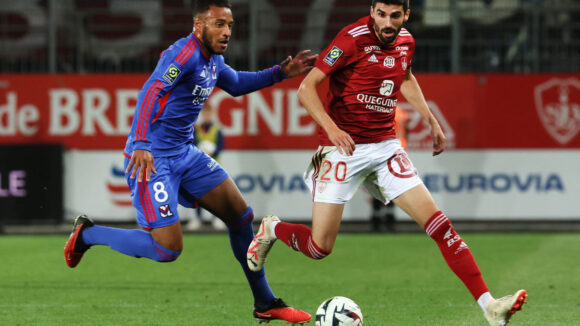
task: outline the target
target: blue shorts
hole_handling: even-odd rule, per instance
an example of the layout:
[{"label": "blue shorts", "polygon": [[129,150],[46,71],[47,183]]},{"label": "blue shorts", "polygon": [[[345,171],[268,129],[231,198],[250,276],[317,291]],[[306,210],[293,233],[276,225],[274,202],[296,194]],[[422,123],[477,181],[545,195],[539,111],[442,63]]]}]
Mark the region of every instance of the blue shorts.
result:
[{"label": "blue shorts", "polygon": [[[189,145],[185,153],[171,157],[155,157],[154,162],[157,173],[152,173],[149,181],[137,182],[137,177],[131,179],[129,174],[125,174],[131,192],[132,202],[137,211],[137,222],[143,229],[153,229],[167,226],[178,223],[177,204],[187,207],[193,207],[196,201],[229,177],[226,171],[213,159],[192,145]],[[129,158],[125,157],[125,170],[130,160]]]}]

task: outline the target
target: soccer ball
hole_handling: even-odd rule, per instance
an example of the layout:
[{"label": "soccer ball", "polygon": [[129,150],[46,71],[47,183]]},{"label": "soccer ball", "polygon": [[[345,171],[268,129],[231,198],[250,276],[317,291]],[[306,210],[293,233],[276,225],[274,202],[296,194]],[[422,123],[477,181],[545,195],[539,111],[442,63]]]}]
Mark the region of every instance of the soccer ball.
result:
[{"label": "soccer ball", "polygon": [[318,308],[316,314],[316,326],[361,326],[363,323],[363,316],[360,308],[354,301],[348,298],[340,296],[336,296],[326,300]]}]

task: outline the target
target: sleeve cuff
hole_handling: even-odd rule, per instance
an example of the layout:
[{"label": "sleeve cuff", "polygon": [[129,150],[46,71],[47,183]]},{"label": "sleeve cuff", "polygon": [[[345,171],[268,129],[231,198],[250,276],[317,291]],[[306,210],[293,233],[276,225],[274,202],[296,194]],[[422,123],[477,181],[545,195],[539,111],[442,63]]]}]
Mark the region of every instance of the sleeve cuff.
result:
[{"label": "sleeve cuff", "polygon": [[274,65],[273,68],[274,81],[279,82],[285,79],[291,78],[288,76],[284,75],[281,71],[281,66],[277,65]]},{"label": "sleeve cuff", "polygon": [[151,151],[151,142],[135,141],[134,144],[134,150],[144,150]]}]

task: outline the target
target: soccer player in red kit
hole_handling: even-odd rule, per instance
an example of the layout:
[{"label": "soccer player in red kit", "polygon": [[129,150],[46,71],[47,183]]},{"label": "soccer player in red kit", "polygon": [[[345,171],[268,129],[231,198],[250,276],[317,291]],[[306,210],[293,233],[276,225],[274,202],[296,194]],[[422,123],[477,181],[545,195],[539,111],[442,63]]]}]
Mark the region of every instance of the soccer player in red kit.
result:
[{"label": "soccer player in red kit", "polygon": [[[418,175],[396,135],[393,127],[398,94],[402,94],[430,126],[433,143],[433,156],[445,151],[446,140],[441,128],[428,107],[418,83],[411,71],[415,42],[413,36],[401,26],[409,18],[408,0],[372,0],[370,15],[343,29],[320,55],[313,70],[306,76],[299,89],[298,95],[301,102],[320,127],[320,146],[305,173],[305,180],[313,195],[313,212],[312,229],[304,225],[282,222],[275,216],[265,216],[248,250],[247,256],[249,269],[257,271],[261,269],[275,240],[280,239],[288,246],[312,259],[321,259],[330,254],[338,233],[344,206],[361,184],[376,198],[386,203],[393,201],[417,222],[436,243],[451,270],[460,278],[482,309],[490,325],[505,325],[511,317],[526,302],[527,292],[523,290],[499,299],[492,297],[468,246],[454,229],[451,222],[440,210]],[[315,89],[329,76],[329,94],[324,104]]]}]

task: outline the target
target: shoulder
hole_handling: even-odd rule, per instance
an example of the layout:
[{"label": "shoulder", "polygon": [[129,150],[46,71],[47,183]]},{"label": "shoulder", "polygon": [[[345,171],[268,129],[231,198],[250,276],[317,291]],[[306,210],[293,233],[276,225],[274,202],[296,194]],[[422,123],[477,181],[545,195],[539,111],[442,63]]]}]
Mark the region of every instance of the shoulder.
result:
[{"label": "shoulder", "polygon": [[334,46],[343,51],[350,54],[351,56],[354,55],[370,43],[372,43],[372,32],[368,24],[368,19],[371,17],[364,17],[356,22],[345,27],[338,33],[333,42]]},{"label": "shoulder", "polygon": [[366,39],[372,32],[369,26],[370,17],[367,16],[360,19],[356,22],[347,26],[340,31],[337,37],[354,44],[358,42]]},{"label": "shoulder", "polygon": [[202,55],[201,52],[200,44],[196,37],[191,34],[189,36],[182,38],[178,40],[166,49],[162,54],[162,60],[168,63],[172,63],[182,67],[186,66],[186,63],[195,62],[199,60],[199,56]]},{"label": "shoulder", "polygon": [[397,35],[396,45],[411,45],[414,49],[415,41],[415,40],[411,33],[406,29],[402,28],[398,36]]}]

